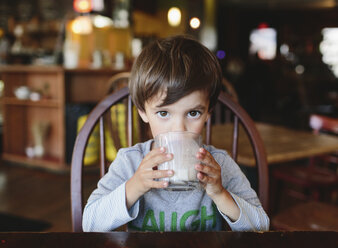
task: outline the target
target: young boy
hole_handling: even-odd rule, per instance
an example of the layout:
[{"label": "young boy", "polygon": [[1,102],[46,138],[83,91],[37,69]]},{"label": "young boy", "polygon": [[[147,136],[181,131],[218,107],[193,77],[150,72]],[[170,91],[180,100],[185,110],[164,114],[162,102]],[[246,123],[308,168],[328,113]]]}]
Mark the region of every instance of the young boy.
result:
[{"label": "young boy", "polygon": [[[132,147],[120,149],[116,158],[111,165],[107,174],[99,181],[97,189],[90,196],[84,211],[83,220],[83,231],[111,231],[118,227],[127,223],[129,230],[150,231],[203,231],[222,230],[222,219],[226,220],[232,230],[245,231],[266,231],[269,227],[269,220],[260,203],[255,192],[251,189],[250,184],[237,165],[225,151],[217,149],[212,146],[202,146],[196,156],[201,162],[194,167],[198,172],[197,176],[203,188],[190,191],[169,191],[164,189],[168,186],[168,182],[156,179],[173,176],[174,171],[168,170],[155,170],[156,166],[173,158],[172,154],[166,153],[165,148],[154,148],[153,139]],[[206,48],[194,39],[183,36],[176,36],[152,43],[144,49],[134,63],[129,84],[130,93],[142,119],[149,124],[153,137],[160,133],[172,131],[188,131],[200,134],[215,104],[221,88],[222,74],[216,57]]]}]

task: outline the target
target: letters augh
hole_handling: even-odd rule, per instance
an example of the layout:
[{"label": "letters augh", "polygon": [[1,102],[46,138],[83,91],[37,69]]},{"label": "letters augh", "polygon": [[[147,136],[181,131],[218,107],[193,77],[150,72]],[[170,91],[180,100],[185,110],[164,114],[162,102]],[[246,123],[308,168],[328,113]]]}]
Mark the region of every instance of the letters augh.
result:
[{"label": "letters augh", "polygon": [[[165,211],[160,211],[158,215],[159,216],[155,216],[154,210],[150,209],[147,211],[142,222],[142,226],[140,227],[135,226],[130,222],[128,226],[131,230],[146,231],[165,231],[165,215],[170,214],[171,216],[170,231],[206,231],[207,222],[210,221],[213,228],[216,226],[216,215],[217,211],[216,206],[212,203],[212,214],[208,215],[206,206],[202,206],[200,210],[196,209],[197,210],[190,210],[182,214],[182,216],[178,216],[177,212],[169,213]],[[192,222],[190,218],[194,219]]]}]

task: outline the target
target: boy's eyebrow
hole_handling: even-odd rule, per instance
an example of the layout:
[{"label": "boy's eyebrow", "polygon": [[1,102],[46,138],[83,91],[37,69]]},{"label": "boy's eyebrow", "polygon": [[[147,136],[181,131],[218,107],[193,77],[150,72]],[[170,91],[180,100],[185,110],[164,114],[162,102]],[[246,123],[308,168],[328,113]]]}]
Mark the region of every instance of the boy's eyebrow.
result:
[{"label": "boy's eyebrow", "polygon": [[191,108],[192,109],[202,109],[203,110],[207,108],[203,105],[200,104],[196,106]]},{"label": "boy's eyebrow", "polygon": [[[198,104],[198,105],[188,108],[191,109],[198,109],[203,110],[207,109],[207,107],[201,104]],[[158,105],[153,108],[155,109],[164,109],[168,106],[165,105],[163,106],[160,105]]]}]

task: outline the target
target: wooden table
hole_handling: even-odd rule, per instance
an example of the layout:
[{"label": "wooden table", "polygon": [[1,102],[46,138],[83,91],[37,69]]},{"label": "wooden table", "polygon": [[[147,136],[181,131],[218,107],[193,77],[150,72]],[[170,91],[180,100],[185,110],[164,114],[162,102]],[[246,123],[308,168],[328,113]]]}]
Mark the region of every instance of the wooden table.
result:
[{"label": "wooden table", "polygon": [[206,247],[210,248],[231,247],[240,248],[245,247],[252,248],[257,247],[262,248],[266,247],[268,248],[272,247],[276,248],[281,247],[295,248],[304,247],[308,248],[317,247],[332,248],[338,247],[338,232],[237,232],[184,232],[162,233],[139,233],[114,232],[110,233],[0,233],[0,248],[18,247],[33,248],[44,247],[51,248],[55,247],[70,248],[78,247],[85,248],[107,247],[111,248],[120,247],[158,247],[165,248],[182,247],[186,248],[193,247],[193,248]]},{"label": "wooden table", "polygon": [[[287,162],[312,156],[333,152],[338,150],[338,137],[324,134],[316,135],[310,132],[290,129],[280,126],[271,125],[269,124],[257,123],[257,128],[263,140],[267,154],[267,160],[269,165],[278,163]],[[230,147],[231,135],[232,130],[229,124],[225,124],[221,125],[215,125],[212,130],[212,144],[216,147],[226,149],[227,151],[231,151]],[[238,163],[247,166],[254,166],[255,162],[252,149],[248,139],[244,132],[244,130],[240,129],[239,140],[239,146]]]}]

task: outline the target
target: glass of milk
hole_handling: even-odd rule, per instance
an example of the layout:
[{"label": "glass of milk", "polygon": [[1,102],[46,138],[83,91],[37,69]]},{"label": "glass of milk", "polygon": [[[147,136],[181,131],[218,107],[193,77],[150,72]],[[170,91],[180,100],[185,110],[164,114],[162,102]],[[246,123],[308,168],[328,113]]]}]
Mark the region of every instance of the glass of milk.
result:
[{"label": "glass of milk", "polygon": [[165,147],[167,153],[173,153],[173,159],[158,166],[158,170],[166,170],[170,169],[174,171],[174,176],[166,178],[161,178],[160,180],[169,182],[168,190],[182,191],[187,190],[192,190],[197,188],[201,189],[199,182],[197,178],[197,172],[194,167],[201,162],[195,157],[198,151],[202,144],[202,137],[198,134],[190,132],[169,132],[160,134],[155,137],[155,147]]}]

